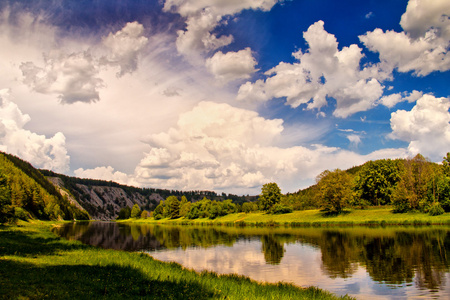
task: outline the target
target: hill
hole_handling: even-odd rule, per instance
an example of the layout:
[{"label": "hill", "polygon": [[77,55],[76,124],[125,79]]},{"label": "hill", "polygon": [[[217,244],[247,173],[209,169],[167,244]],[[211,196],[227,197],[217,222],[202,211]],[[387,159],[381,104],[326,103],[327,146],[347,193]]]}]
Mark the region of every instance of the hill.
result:
[{"label": "hill", "polygon": [[89,219],[89,214],[75,201],[70,201],[68,197],[63,195],[40,172],[27,162],[22,160],[15,156],[0,152],[0,224],[12,218],[33,218],[47,220],[56,220]]},{"label": "hill", "polygon": [[139,188],[131,186],[123,185],[110,181],[77,178],[55,173],[47,170],[41,170],[39,171],[62,192],[66,191],[69,195],[73,195],[74,199],[87,211],[93,219],[102,220],[109,220],[117,218],[121,209],[127,207],[131,207],[137,203],[142,210],[153,211],[161,200],[165,200],[170,196],[175,196],[179,198],[184,195],[190,202],[197,202],[205,197],[212,200],[222,201],[230,198],[235,203],[241,203],[256,200],[258,196],[241,196],[224,193],[220,195],[211,191],[184,191],[149,188]]}]

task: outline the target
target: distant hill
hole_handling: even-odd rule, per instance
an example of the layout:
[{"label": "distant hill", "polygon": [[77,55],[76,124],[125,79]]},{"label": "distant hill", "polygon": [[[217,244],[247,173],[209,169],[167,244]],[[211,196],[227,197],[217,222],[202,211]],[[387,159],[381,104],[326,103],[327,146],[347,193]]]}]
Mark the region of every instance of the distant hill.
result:
[{"label": "distant hill", "polygon": [[152,211],[160,202],[170,196],[176,196],[180,199],[182,195],[192,202],[199,201],[205,197],[211,200],[216,200],[220,201],[230,199],[235,203],[241,204],[248,201],[253,201],[257,199],[257,196],[240,196],[224,193],[220,195],[211,191],[184,191],[149,188],[140,188],[119,184],[115,182],[109,181],[71,177],[46,170],[39,170],[50,181],[63,193],[65,192],[73,196],[73,200],[77,201],[90,215],[93,219],[104,220],[116,219],[121,209],[127,206],[131,208],[134,204],[138,204],[142,210]]}]

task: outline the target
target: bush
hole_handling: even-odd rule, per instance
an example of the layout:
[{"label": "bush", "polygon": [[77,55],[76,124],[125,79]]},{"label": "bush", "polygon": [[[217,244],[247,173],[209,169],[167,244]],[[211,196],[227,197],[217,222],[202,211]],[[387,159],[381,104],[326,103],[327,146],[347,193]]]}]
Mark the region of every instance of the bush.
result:
[{"label": "bush", "polygon": [[282,204],[276,204],[274,205],[273,205],[269,212],[271,214],[280,214],[291,213],[293,212],[293,208],[291,206],[287,206]]},{"label": "bush", "polygon": [[27,220],[31,217],[30,216],[28,212],[22,208],[20,207],[16,207],[15,206],[14,211],[15,218],[26,221]]},{"label": "bush", "polygon": [[440,215],[444,214],[445,211],[444,210],[440,204],[439,202],[436,202],[432,204],[429,210],[429,215],[434,216]]}]

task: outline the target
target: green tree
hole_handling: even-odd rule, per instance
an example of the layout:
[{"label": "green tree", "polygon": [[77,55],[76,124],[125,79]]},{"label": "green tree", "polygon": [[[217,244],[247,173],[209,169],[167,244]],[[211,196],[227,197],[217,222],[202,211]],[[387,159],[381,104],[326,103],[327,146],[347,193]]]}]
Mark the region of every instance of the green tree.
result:
[{"label": "green tree", "polygon": [[148,211],[147,210],[143,210],[141,214],[140,218],[145,219],[147,219],[149,216],[150,215]]},{"label": "green tree", "polygon": [[274,205],[280,202],[282,194],[280,189],[276,183],[266,183],[268,184],[264,184],[261,190],[261,194],[259,196],[259,200],[258,198],[260,208],[265,211],[267,211]]},{"label": "green tree", "polygon": [[158,220],[163,218],[164,210],[164,201],[160,201],[160,202],[156,207],[153,213],[153,216],[155,220]]},{"label": "green tree", "polygon": [[119,219],[126,219],[130,218],[131,214],[131,208],[127,206],[123,208],[119,211],[118,218]]},{"label": "green tree", "polygon": [[429,207],[435,201],[428,196],[430,182],[433,182],[434,172],[432,163],[428,162],[422,155],[418,154],[413,158],[405,160],[404,165],[404,172],[393,193],[393,199],[394,211],[399,212],[404,212],[414,210],[428,211]]},{"label": "green tree", "polygon": [[180,217],[185,217],[187,215],[190,210],[191,206],[191,202],[189,202],[185,196],[182,196],[180,203],[180,214],[179,212]]},{"label": "green tree", "polygon": [[338,214],[342,212],[344,208],[350,204],[353,198],[353,188],[351,176],[347,172],[337,169],[333,171],[327,170],[323,172],[316,178],[317,182],[317,193],[318,201],[325,212],[331,214]]},{"label": "green tree", "polygon": [[130,217],[133,218],[139,218],[141,214],[142,213],[140,208],[138,204],[136,204],[138,203],[134,204],[132,210],[131,208],[131,212]]},{"label": "green tree", "polygon": [[366,203],[372,205],[378,205],[390,204],[392,192],[396,184],[400,179],[400,161],[387,159],[387,160],[370,161],[363,165],[356,178],[355,189],[361,201],[362,199],[362,204]]},{"label": "green tree", "polygon": [[6,223],[7,222],[12,221],[12,220],[14,216],[14,209],[11,204],[11,198],[9,189],[7,184],[7,180],[5,176],[1,175],[0,176],[0,224]]},{"label": "green tree", "polygon": [[170,218],[172,219],[177,218],[180,216],[180,202],[176,196],[170,196],[166,199],[165,204],[165,215]]}]

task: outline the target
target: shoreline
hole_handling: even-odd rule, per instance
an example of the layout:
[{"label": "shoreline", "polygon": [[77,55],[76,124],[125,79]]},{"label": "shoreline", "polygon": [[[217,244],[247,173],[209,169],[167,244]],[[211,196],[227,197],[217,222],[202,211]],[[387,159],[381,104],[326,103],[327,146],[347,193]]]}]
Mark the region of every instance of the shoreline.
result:
[{"label": "shoreline", "polygon": [[361,210],[350,210],[338,216],[324,216],[320,210],[313,210],[295,211],[291,213],[275,215],[261,212],[245,213],[235,213],[213,219],[204,218],[191,220],[184,218],[171,219],[167,218],[158,220],[152,218],[142,219],[135,219],[115,220],[115,222],[126,223],[151,224],[180,225],[226,226],[275,227],[341,227],[364,226],[440,226],[450,226],[450,213],[446,213],[438,216],[431,216],[427,214],[417,212],[401,213],[393,213],[391,208],[387,207],[381,208],[372,208]]},{"label": "shoreline", "polygon": [[208,271],[198,272],[185,268],[178,264],[159,261],[147,254],[98,248],[62,238],[51,232],[51,228],[68,222],[57,222],[32,220],[28,222],[20,221],[18,225],[0,226],[0,274],[0,293],[3,297],[11,299],[26,298],[76,299],[91,298],[163,299],[273,299],[277,298],[290,299],[354,299],[347,296],[340,297],[316,287],[303,288],[289,283],[270,283],[254,281],[245,276],[230,274],[223,275]]}]

